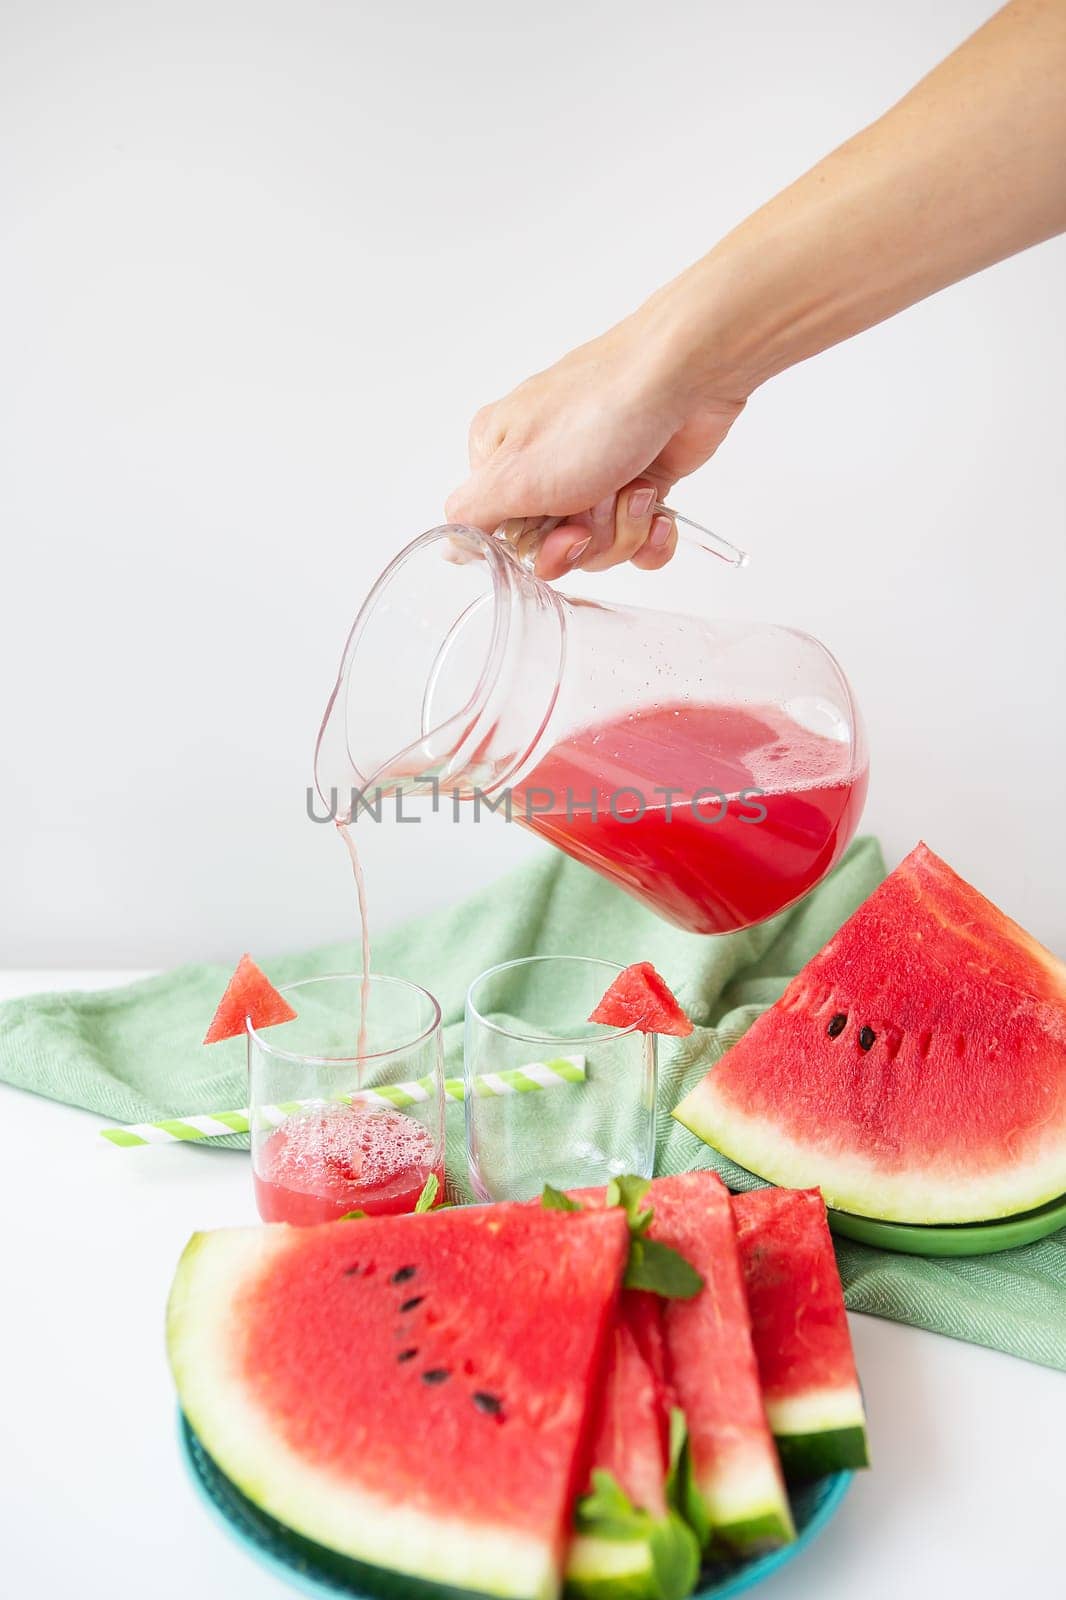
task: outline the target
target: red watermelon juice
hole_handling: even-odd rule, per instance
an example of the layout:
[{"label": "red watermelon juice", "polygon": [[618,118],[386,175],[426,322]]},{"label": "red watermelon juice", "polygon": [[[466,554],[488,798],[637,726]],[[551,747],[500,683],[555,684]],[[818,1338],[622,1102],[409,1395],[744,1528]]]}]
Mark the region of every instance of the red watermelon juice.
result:
[{"label": "red watermelon juice", "polygon": [[337,1105],[293,1115],[272,1132],[258,1152],[254,1178],[257,1206],[263,1221],[306,1226],[338,1219],[351,1210],[361,1210],[372,1216],[412,1212],[428,1178],[434,1172],[443,1192],[444,1174],[430,1134],[421,1124],[395,1109]]},{"label": "red watermelon juice", "polygon": [[571,856],[601,872],[670,921],[690,931],[717,935],[750,926],[784,909],[812,888],[838,860],[857,827],[867,788],[867,765],[856,766],[849,744],[810,730],[778,706],[674,704],[655,707],[581,731],[555,746],[514,792],[512,815]]}]

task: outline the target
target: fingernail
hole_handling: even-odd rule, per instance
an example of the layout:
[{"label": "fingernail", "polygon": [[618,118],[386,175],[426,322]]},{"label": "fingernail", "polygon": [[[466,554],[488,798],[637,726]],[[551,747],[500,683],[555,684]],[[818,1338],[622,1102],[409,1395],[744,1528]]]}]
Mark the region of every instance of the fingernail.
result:
[{"label": "fingernail", "polygon": [[670,517],[663,515],[658,515],[653,520],[649,537],[649,543],[652,548],[659,549],[663,548],[669,540],[672,530],[672,523]]},{"label": "fingernail", "polygon": [[650,512],[655,500],[655,489],[645,488],[631,492],[628,501],[628,514],[632,520],[642,520]]},{"label": "fingernail", "polygon": [[614,517],[615,497],[611,495],[603,499],[590,508],[589,517],[593,524],[602,526],[612,522]]},{"label": "fingernail", "polygon": [[591,543],[591,536],[572,544],[567,553],[565,559],[567,566],[571,566],[578,562],[586,551]]}]

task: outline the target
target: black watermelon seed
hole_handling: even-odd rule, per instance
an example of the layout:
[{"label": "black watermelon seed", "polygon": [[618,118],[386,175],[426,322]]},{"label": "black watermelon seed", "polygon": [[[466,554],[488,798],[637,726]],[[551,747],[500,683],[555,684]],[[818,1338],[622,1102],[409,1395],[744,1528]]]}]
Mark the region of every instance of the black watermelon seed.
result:
[{"label": "black watermelon seed", "polygon": [[347,1276],[357,1274],[359,1270],[359,1263],[355,1263],[344,1270],[344,1275]]},{"label": "black watermelon seed", "polygon": [[399,1363],[404,1363],[416,1357],[418,1353],[417,1348],[412,1347],[399,1352],[396,1358]]},{"label": "black watermelon seed", "polygon": [[482,1412],[489,1415],[498,1415],[502,1408],[502,1402],[496,1395],[483,1391],[475,1391],[472,1397],[474,1405]]},{"label": "black watermelon seed", "polygon": [[861,1049],[865,1052],[870,1050],[876,1039],[876,1034],[868,1025],[864,1025],[860,1032],[858,1041]]},{"label": "black watermelon seed", "polygon": [[432,1385],[436,1385],[444,1382],[450,1377],[450,1373],[449,1369],[438,1368],[424,1371],[421,1375],[423,1382]]},{"label": "black watermelon seed", "polygon": [[416,1267],[412,1265],[408,1265],[399,1269],[392,1274],[390,1281],[394,1284],[401,1284],[411,1279],[416,1273]]},{"label": "black watermelon seed", "polygon": [[424,1296],[419,1295],[408,1299],[401,1304],[399,1309],[401,1313],[406,1313],[414,1309],[422,1303]]},{"label": "black watermelon seed", "polygon": [[831,1019],[827,1028],[827,1033],[830,1038],[835,1038],[845,1029],[847,1022],[847,1016],[843,1013],[837,1013]]}]

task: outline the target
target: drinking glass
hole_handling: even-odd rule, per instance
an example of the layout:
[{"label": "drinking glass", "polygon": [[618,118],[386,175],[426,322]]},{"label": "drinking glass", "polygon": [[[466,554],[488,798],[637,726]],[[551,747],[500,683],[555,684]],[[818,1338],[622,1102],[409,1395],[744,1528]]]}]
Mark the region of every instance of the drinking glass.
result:
[{"label": "drinking glass", "polygon": [[261,1030],[247,1026],[252,1163],[257,1205],[263,1221],[307,1225],[337,1219],[352,1210],[388,1214],[412,1211],[431,1173],[444,1193],[444,1081],[440,1006],[431,994],[406,980],[374,974],[365,985],[361,974],[333,974],[292,983],[281,991],[297,1013],[296,1019]]},{"label": "drinking glass", "polygon": [[652,1176],[655,1140],[656,1040],[633,1027],[609,1028],[586,1020],[621,969],[616,963],[592,958],[540,956],[510,961],[487,970],[472,982],[466,1000],[465,1047],[465,1115],[469,1179],[475,1195],[482,1200],[528,1200],[539,1194],[546,1183],[561,1189],[605,1184],[622,1173]]}]

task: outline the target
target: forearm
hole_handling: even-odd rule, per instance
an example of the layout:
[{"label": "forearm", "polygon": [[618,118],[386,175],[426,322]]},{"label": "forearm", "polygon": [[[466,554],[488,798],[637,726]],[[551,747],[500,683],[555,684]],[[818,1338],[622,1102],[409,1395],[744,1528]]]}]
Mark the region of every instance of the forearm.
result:
[{"label": "forearm", "polygon": [[684,363],[694,391],[721,393],[728,387],[741,398],[774,374],[882,320],[941,288],[1066,228],[1066,3],[1062,0],[1015,0],[967,41],[882,118],[833,153],[729,235],[711,253],[653,299],[641,313],[669,358]]}]

